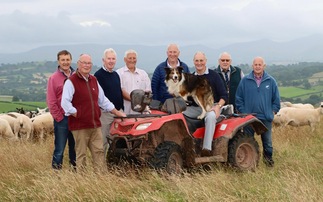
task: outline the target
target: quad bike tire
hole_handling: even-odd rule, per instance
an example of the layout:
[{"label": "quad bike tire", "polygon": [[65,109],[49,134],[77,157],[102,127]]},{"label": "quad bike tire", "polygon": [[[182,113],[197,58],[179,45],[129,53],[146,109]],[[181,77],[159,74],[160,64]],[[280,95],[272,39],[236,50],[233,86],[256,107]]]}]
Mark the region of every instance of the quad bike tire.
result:
[{"label": "quad bike tire", "polygon": [[156,149],[155,150],[154,155],[150,163],[153,168],[157,170],[165,170],[167,173],[172,174],[179,174],[182,172],[183,164],[183,159],[181,149],[181,147],[177,144],[173,142],[167,141],[158,145]]},{"label": "quad bike tire", "polygon": [[259,153],[259,146],[253,135],[249,135],[245,133],[241,132],[240,132],[234,136],[229,142],[228,161],[229,165],[242,171],[254,171],[255,169],[258,165],[260,156]]}]

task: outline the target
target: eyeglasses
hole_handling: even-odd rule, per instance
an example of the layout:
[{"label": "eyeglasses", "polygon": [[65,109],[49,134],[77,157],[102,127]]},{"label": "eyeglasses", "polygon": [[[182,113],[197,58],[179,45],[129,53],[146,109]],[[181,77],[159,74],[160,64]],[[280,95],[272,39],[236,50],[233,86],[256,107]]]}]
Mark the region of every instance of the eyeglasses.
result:
[{"label": "eyeglasses", "polygon": [[92,65],[92,62],[89,62],[79,61],[81,64],[86,65]]},{"label": "eyeglasses", "polygon": [[223,62],[230,62],[230,59],[220,59],[222,63]]}]

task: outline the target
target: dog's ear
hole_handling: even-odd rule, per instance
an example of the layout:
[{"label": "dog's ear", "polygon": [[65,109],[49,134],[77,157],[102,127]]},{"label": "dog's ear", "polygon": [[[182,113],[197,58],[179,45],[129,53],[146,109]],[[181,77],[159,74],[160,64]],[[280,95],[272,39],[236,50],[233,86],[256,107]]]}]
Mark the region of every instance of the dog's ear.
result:
[{"label": "dog's ear", "polygon": [[171,68],[167,67],[164,68],[166,72],[166,74],[169,74],[171,70]]},{"label": "dog's ear", "polygon": [[182,66],[178,66],[177,68],[180,74],[181,73],[182,73],[184,68]]}]

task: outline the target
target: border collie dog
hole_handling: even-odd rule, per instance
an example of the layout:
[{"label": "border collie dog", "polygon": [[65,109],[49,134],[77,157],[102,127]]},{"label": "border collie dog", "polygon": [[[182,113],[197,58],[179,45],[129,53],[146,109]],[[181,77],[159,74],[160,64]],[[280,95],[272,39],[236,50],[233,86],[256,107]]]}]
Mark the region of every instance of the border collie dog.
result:
[{"label": "border collie dog", "polygon": [[168,88],[168,92],[173,95],[177,97],[177,96],[181,96],[185,100],[187,101],[187,97],[191,95],[195,102],[202,108],[202,112],[197,118],[202,120],[205,116],[207,111],[211,110],[212,106],[213,106],[214,100],[211,85],[210,87],[209,83],[205,77],[183,72],[183,67],[180,66],[176,68],[165,68],[166,73],[165,82]]}]

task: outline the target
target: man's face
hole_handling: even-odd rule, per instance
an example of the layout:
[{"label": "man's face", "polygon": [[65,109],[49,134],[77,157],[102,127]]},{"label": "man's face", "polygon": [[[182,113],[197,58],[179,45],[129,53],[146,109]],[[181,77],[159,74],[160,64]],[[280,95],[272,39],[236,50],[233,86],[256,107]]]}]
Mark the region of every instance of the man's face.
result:
[{"label": "man's face", "polygon": [[206,61],[207,63],[205,56],[203,54],[199,53],[197,53],[194,58],[194,65],[197,71],[203,71],[206,67]]},{"label": "man's face", "polygon": [[170,63],[175,62],[179,61],[178,60],[178,59],[180,52],[178,49],[178,47],[174,45],[172,45],[168,48],[167,52],[167,56]]},{"label": "man's face", "polygon": [[263,59],[259,58],[255,58],[257,59],[254,59],[252,67],[253,67],[254,73],[259,75],[263,74],[265,67],[265,65]]},{"label": "man's face", "polygon": [[115,54],[111,52],[107,52],[105,56],[106,57],[102,59],[105,67],[108,69],[106,70],[112,71],[116,63],[116,56]]},{"label": "man's face", "polygon": [[65,71],[69,70],[69,69],[71,65],[72,60],[70,55],[68,54],[66,55],[59,55],[58,64],[63,71]]},{"label": "man's face", "polygon": [[92,63],[91,56],[87,55],[82,55],[79,60],[77,64],[78,64],[78,71],[84,76],[88,76],[90,74],[92,67]]},{"label": "man's face", "polygon": [[133,69],[135,69],[137,60],[137,57],[135,53],[129,53],[124,59],[125,62],[127,67],[132,70]]},{"label": "man's face", "polygon": [[220,67],[224,70],[228,70],[231,64],[231,56],[226,54],[222,54],[219,60],[218,60]]}]

